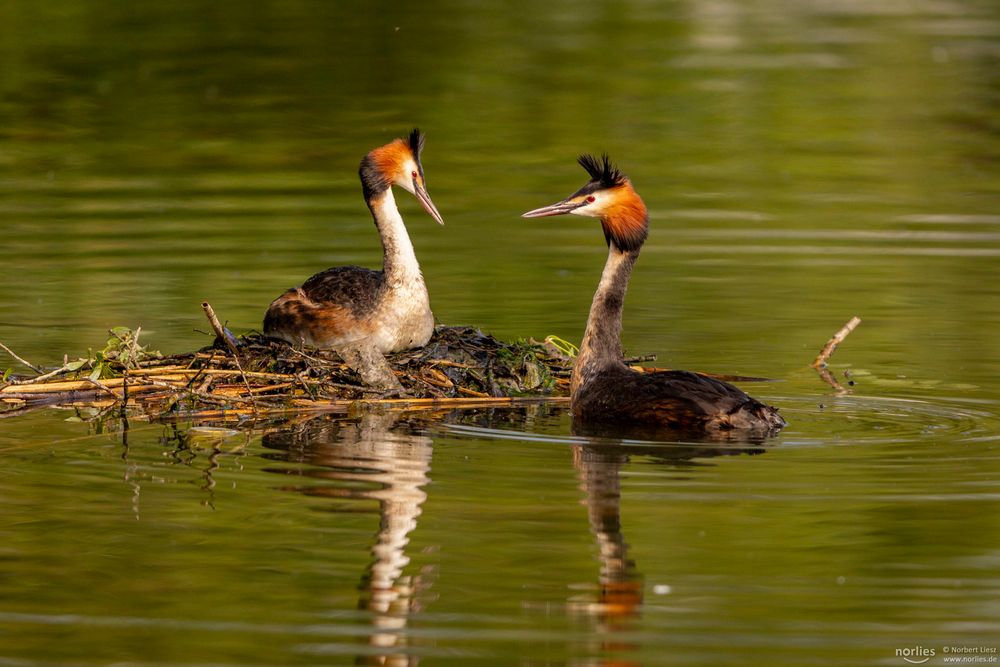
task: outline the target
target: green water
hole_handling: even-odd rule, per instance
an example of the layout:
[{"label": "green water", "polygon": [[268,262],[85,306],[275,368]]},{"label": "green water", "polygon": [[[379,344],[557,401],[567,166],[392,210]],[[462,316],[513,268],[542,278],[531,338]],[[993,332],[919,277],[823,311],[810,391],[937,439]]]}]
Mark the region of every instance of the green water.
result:
[{"label": "green water", "polygon": [[[932,666],[964,646],[1000,650],[1000,11],[989,1],[853,2],[380,3],[10,2],[0,5],[0,340],[35,364],[50,365],[104,344],[109,326],[142,326],[145,343],[170,353],[205,345],[204,299],[238,332],[258,327],[266,304],[284,289],[333,264],[377,265],[382,256],[356,178],[363,153],[419,125],[428,135],[424,164],[429,189],[447,225],[439,228],[407,194],[399,196],[440,323],[477,325],[503,338],[556,335],[577,342],[607,250],[595,222],[579,219],[522,220],[519,213],[561,199],[584,182],[575,155],[607,150],[631,178],[651,210],[651,233],[627,295],[623,342],[633,354],[657,353],[656,365],[772,377],[781,382],[745,387],[781,409],[791,426],[765,446],[597,441],[575,435],[567,413],[554,407],[471,412],[302,417],[259,424],[94,422],[87,411],[55,409],[0,417],[0,665],[556,664],[713,665],[905,665],[901,651],[933,650]],[[833,356],[831,368],[850,393],[836,393],[807,366],[828,337],[854,314],[864,321]]]}]

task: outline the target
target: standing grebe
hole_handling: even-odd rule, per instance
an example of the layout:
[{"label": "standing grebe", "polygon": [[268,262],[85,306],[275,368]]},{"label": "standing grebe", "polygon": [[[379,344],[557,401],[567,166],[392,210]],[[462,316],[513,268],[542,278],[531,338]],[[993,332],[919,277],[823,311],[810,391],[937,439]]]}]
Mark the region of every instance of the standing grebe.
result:
[{"label": "standing grebe", "polygon": [[561,202],[524,213],[522,217],[531,218],[568,214],[600,218],[609,250],[608,258],[591,307],[584,336],[571,378],[571,404],[574,418],[584,421],[663,426],[676,429],[711,430],[748,429],[771,432],[784,426],[785,422],[775,409],[758,402],[739,389],[723,381],[688,371],[635,372],[625,364],[620,341],[623,302],[632,269],[648,233],[648,216],[646,207],[626,176],[613,165],[606,154],[601,160],[584,154],[578,161],[591,177],[590,181],[575,193]]},{"label": "standing grebe", "polygon": [[395,202],[391,186],[396,185],[416,196],[425,209],[440,225],[444,222],[427,192],[420,157],[426,137],[415,128],[407,139],[397,139],[368,153],[361,162],[359,172],[365,200],[371,212],[383,246],[383,269],[379,271],[353,266],[331,268],[309,278],[302,286],[290,289],[271,303],[264,318],[264,335],[297,344],[337,350],[369,385],[397,389],[399,385],[382,354],[425,345],[433,333],[434,322],[427,291],[413,247]]}]

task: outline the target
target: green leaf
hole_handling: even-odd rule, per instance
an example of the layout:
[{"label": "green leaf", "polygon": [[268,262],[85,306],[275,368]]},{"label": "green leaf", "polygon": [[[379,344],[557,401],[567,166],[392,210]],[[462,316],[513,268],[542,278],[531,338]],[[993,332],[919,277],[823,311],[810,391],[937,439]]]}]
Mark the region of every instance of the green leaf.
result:
[{"label": "green leaf", "polygon": [[555,335],[550,335],[545,340],[545,342],[550,344],[566,356],[574,358],[579,354],[579,348],[575,345]]},{"label": "green leaf", "polygon": [[96,381],[100,380],[104,366],[99,364],[100,365],[96,365],[94,369],[89,376],[88,376],[90,380]]},{"label": "green leaf", "polygon": [[76,371],[80,369],[90,361],[87,359],[80,358],[72,362],[67,363],[65,366],[66,370],[71,371]]}]

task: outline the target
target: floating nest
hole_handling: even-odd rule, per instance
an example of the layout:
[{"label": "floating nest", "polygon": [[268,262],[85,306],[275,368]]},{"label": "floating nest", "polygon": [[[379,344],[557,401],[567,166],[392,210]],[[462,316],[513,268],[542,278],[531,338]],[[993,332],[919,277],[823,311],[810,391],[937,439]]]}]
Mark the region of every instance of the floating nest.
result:
[{"label": "floating nest", "polygon": [[[104,349],[71,361],[65,357],[62,366],[46,373],[0,343],[6,354],[38,373],[33,377],[16,377],[9,368],[0,379],[0,419],[43,407],[86,407],[97,420],[117,409],[119,416],[242,417],[313,409],[343,411],[360,403],[374,403],[410,409],[441,409],[547,401],[567,401],[575,347],[556,337],[505,342],[471,327],[438,326],[427,346],[386,356],[403,389],[388,393],[368,387],[335,351],[304,350],[254,334],[236,338],[220,324],[208,303],[202,305],[217,335],[213,344],[195,352],[165,356],[138,343],[142,329],[114,328]],[[855,317],[832,337],[812,365],[839,396],[850,391],[836,381],[825,365],[831,353],[861,321]],[[762,382],[767,378],[702,373],[729,382]],[[625,359],[630,364],[655,360],[654,355]],[[653,372],[665,369],[631,366],[638,372]]]},{"label": "floating nest", "polygon": [[224,340],[220,335],[212,345],[195,352],[165,356],[137,344],[141,330],[113,329],[106,348],[73,361],[65,360],[61,368],[30,378],[11,377],[9,370],[0,384],[0,415],[8,416],[42,406],[72,405],[153,417],[228,412],[248,415],[300,409],[334,409],[362,401],[435,407],[511,403],[525,399],[555,400],[567,396],[572,360],[556,342],[528,340],[508,343],[470,327],[439,326],[427,346],[386,356],[404,391],[387,394],[364,385],[360,378],[334,351],[301,349],[254,334]]}]

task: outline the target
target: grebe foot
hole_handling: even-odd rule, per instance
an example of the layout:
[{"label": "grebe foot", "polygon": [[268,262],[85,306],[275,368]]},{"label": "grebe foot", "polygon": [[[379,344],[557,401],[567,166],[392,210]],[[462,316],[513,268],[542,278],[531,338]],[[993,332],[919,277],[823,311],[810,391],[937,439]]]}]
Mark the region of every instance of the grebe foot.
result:
[{"label": "grebe foot", "polygon": [[371,388],[388,392],[394,392],[403,393],[403,387],[382,353],[370,346],[360,346],[356,345],[339,349],[338,352],[348,366],[360,375],[363,382]]}]

